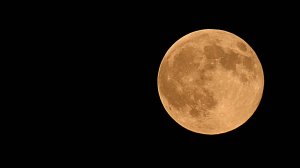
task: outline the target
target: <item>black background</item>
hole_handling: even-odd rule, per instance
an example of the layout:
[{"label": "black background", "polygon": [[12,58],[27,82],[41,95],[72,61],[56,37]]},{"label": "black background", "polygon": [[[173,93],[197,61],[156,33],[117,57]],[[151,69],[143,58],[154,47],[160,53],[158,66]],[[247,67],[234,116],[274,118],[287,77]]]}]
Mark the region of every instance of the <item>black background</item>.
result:
[{"label": "black background", "polygon": [[[63,158],[86,158],[92,161],[98,160],[130,158],[126,162],[135,163],[134,159],[147,163],[153,163],[171,157],[175,160],[189,158],[193,162],[210,159],[217,161],[224,158],[229,162],[236,157],[255,162],[269,158],[273,159],[292,158],[294,152],[299,146],[296,138],[298,133],[297,109],[293,107],[297,104],[297,65],[297,43],[298,31],[296,14],[291,5],[281,5],[265,7],[255,3],[251,5],[246,3],[232,6],[194,4],[176,4],[181,7],[144,4],[92,5],[71,4],[46,8],[40,8],[28,15],[19,15],[21,29],[20,36],[24,36],[22,44],[32,42],[21,51],[30,52],[31,56],[21,58],[33,66],[27,66],[28,71],[22,73],[26,75],[24,88],[30,87],[36,91],[30,103],[24,103],[23,109],[31,109],[31,113],[21,114],[20,118],[25,117],[30,119],[25,123],[31,127],[20,128],[27,140],[34,144],[39,144],[38,152],[50,151]],[[246,41],[254,49],[260,60],[264,71],[265,83],[263,97],[257,110],[247,122],[236,130],[221,135],[209,136],[191,132],[180,126],[170,118],[161,104],[157,89],[157,76],[160,63],[165,53],[176,40],[189,33],[201,29],[221,29],[234,33]],[[34,94],[26,90],[27,95]],[[28,96],[21,100],[28,101]]]},{"label": "black background", "polygon": [[[133,156],[153,155],[162,157],[173,156],[202,158],[219,157],[250,157],[255,160],[266,157],[279,158],[293,155],[285,153],[297,149],[296,138],[298,124],[295,120],[296,111],[293,107],[295,102],[293,95],[296,91],[295,71],[297,72],[294,60],[296,56],[294,51],[295,43],[292,42],[297,35],[293,14],[281,12],[275,9],[258,11],[258,8],[235,10],[232,15],[231,12],[212,10],[190,10],[185,8],[174,10],[147,10],[141,9],[129,14],[121,14],[109,20],[113,22],[111,27],[107,26],[108,32],[109,50],[104,55],[99,50],[100,66],[105,64],[104,70],[100,72],[99,80],[109,87],[100,89],[105,91],[107,96],[99,96],[107,101],[100,100],[99,104],[107,102],[108,108],[104,110],[99,106],[96,122],[99,118],[102,131],[98,134],[102,136],[99,140],[105,139],[108,144],[118,153],[127,154],[136,152]],[[205,28],[220,29],[234,33],[242,38],[250,44],[257,54],[262,64],[265,77],[265,87],[263,97],[257,111],[249,121],[237,129],[229,133],[215,136],[210,136],[192,133],[177,124],[168,116],[159,99],[157,88],[157,75],[160,62],[168,48],[178,39],[189,32]],[[108,61],[101,62],[103,57],[108,58]],[[98,126],[92,130],[98,132]],[[106,41],[102,41],[106,47]],[[106,78],[102,78],[103,73]]]}]

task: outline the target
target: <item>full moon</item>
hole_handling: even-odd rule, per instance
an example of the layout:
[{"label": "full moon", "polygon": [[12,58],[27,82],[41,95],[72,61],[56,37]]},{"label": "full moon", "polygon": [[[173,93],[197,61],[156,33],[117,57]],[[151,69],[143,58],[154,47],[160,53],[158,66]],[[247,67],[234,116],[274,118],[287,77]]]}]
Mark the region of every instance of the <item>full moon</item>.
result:
[{"label": "full moon", "polygon": [[261,100],[264,86],[264,78],[262,66],[254,50],[242,39],[236,35],[227,31],[212,29],[205,29],[192,32],[184,36],[178,40],[168,49],[161,62],[158,73],[157,82],[159,96],[164,108],[171,118],[184,128],[193,132],[211,135],[225,133],[233,130],[239,127],[247,121],[255,112]]}]

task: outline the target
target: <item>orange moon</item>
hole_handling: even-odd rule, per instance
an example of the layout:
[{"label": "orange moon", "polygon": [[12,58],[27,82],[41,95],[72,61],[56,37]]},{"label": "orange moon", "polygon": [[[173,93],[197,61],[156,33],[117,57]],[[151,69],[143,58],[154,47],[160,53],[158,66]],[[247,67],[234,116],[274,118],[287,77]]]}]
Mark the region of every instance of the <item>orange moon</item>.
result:
[{"label": "orange moon", "polygon": [[255,112],[259,104],[263,94],[264,82],[264,78],[262,66],[254,50],[242,39],[236,35],[227,31],[212,29],[204,29],[187,34],[175,42],[168,50],[163,58],[159,68],[157,80],[158,91],[160,99],[167,113],[181,126],[191,131],[198,133],[211,135],[225,133],[234,130],[246,122]]}]

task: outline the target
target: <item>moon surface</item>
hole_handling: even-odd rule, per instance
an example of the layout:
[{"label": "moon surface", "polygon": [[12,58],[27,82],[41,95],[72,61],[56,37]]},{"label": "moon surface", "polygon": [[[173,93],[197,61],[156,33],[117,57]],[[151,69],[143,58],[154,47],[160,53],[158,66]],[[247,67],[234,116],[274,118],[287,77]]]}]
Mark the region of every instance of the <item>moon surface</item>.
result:
[{"label": "moon surface", "polygon": [[163,58],[158,71],[157,83],[160,100],[168,114],[181,126],[191,131],[198,133],[211,135],[225,133],[235,129],[242,125],[253,115],[257,108],[262,97],[264,85],[264,78],[262,66],[254,50],[242,39],[236,35],[226,31],[213,29],[204,29],[187,34],[174,43],[168,50]]}]

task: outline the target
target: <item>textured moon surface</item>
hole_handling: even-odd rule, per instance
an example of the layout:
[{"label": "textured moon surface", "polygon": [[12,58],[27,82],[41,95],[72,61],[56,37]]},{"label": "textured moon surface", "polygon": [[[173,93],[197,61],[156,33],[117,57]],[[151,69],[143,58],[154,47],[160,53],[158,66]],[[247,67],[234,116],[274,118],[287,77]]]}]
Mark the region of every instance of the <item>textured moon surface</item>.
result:
[{"label": "textured moon surface", "polygon": [[254,50],[241,38],[227,31],[212,29],[204,29],[187,34],[174,43],[168,50],[163,58],[159,68],[157,80],[158,90],[161,101],[166,111],[178,124],[187,129],[194,132],[211,135],[224,133],[235,129],[242,125],[253,115],[257,108],[262,97],[264,85],[264,78],[262,66]]}]

